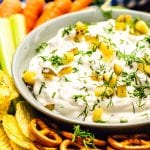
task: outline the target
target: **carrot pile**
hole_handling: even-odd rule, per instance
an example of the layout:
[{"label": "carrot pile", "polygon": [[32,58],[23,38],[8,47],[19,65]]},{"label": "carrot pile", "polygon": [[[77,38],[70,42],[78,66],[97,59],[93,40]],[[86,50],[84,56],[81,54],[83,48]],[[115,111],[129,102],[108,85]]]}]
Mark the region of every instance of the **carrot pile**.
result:
[{"label": "carrot pile", "polygon": [[26,5],[23,11],[23,13],[25,17],[26,21],[26,25],[27,31],[28,32],[32,30],[36,22],[36,21],[41,13],[45,4],[45,1],[43,0],[27,0],[26,3]]},{"label": "carrot pile", "polygon": [[37,20],[36,25],[37,26],[47,21],[48,20],[64,14],[69,12],[71,8],[72,4],[72,1],[70,0],[55,0],[54,2],[49,2],[51,3],[47,4],[49,6],[46,6],[46,7],[39,19]]},{"label": "carrot pile", "polygon": [[26,22],[26,28],[27,32],[29,32],[36,27],[47,21],[51,19],[59,16],[64,14],[80,10],[85,8],[90,5],[93,1],[94,0],[54,0],[48,3],[45,3],[45,0],[26,0],[26,3],[24,8],[19,0],[3,0],[3,1],[0,5],[0,17],[8,17],[13,14],[18,13],[20,13],[24,15]]},{"label": "carrot pile", "polygon": [[19,0],[3,0],[2,4],[0,4],[0,17],[7,17],[13,14],[17,13],[21,13],[22,12],[22,8],[21,3]]},{"label": "carrot pile", "polygon": [[89,5],[94,1],[92,0],[76,0],[72,3],[71,12],[77,11],[83,9]]}]

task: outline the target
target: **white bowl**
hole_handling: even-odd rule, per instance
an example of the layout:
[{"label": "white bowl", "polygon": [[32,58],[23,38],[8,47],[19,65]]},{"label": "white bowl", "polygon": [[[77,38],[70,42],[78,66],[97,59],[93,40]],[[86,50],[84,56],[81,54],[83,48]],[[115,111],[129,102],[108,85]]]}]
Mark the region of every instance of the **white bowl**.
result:
[{"label": "white bowl", "polygon": [[[30,91],[26,86],[22,79],[22,77],[23,71],[27,69],[30,61],[33,56],[36,55],[35,49],[39,43],[46,41],[47,41],[57,33],[58,29],[71,25],[77,22],[77,21],[90,22],[96,22],[105,20],[102,13],[98,7],[96,7],[83,11],[68,14],[49,21],[34,30],[29,34],[26,37],[22,42],[18,48],[13,60],[12,68],[12,72],[13,76],[16,86],[20,93],[30,104],[41,112],[57,120],[71,124],[78,124],[96,128],[111,129],[116,129],[120,128],[122,129],[127,128],[131,128],[145,126],[149,126],[150,124],[150,120],[148,121],[141,122],[135,123],[129,123],[119,124],[121,123],[116,124],[112,124],[92,123],[88,123],[88,124],[84,122],[72,120],[59,115],[57,115],[53,113],[47,109],[35,99]],[[119,15],[124,13],[129,14],[136,17],[137,16],[141,17],[143,20],[147,21],[150,19],[150,15],[146,13],[135,11],[127,10],[115,9],[113,10],[112,11],[112,18],[115,18]]]}]

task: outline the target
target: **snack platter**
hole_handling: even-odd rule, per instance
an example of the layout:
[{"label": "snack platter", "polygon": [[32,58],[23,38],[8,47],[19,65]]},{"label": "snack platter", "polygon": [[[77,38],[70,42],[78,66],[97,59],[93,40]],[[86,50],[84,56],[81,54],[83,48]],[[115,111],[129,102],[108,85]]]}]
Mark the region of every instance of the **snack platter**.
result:
[{"label": "snack platter", "polygon": [[[0,4],[0,27],[5,29],[0,32],[0,96],[0,149],[5,150],[46,150],[50,149],[59,150],[67,150],[71,149],[76,150],[96,150],[100,149],[105,150],[118,150],[122,149],[127,150],[150,150],[150,134],[149,130],[150,126],[149,78],[150,74],[150,57],[149,53],[150,39],[150,28],[148,24],[149,18],[148,14],[125,10],[116,10],[108,11],[106,16],[111,18],[106,19],[100,11],[99,7],[91,7],[88,9],[82,10],[84,8],[92,3],[92,1],[85,1],[81,7],[73,7],[71,0],[59,0],[45,4],[44,0],[39,0],[36,9],[32,10],[35,16],[29,15],[28,11],[33,3],[29,0],[22,5],[18,0],[8,2],[13,8],[7,10],[5,3]],[[50,15],[48,19],[57,18],[40,26],[39,25],[47,21],[46,17],[41,19],[39,14],[43,14],[50,9],[58,13]],[[83,11],[77,12],[77,16],[73,19],[76,14],[71,12],[81,10]],[[62,17],[57,17],[66,13],[71,13]],[[2,11],[5,7],[6,13]],[[108,15],[113,15],[113,19]],[[82,15],[85,17],[83,20]]]}]

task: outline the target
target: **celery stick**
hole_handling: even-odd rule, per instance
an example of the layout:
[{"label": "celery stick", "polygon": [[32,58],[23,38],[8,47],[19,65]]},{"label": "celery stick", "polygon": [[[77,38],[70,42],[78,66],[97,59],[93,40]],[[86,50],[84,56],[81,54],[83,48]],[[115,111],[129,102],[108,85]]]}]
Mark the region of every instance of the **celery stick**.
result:
[{"label": "celery stick", "polygon": [[108,19],[112,18],[112,7],[110,7],[111,0],[106,0],[102,6],[101,5],[100,9],[102,13],[104,18]]},{"label": "celery stick", "polygon": [[0,18],[0,58],[1,68],[10,74],[11,74],[11,64],[13,56],[15,50],[13,38],[12,34],[11,25],[9,19],[5,18]]},{"label": "celery stick", "polygon": [[11,23],[13,34],[13,35],[15,42],[15,48],[17,48],[22,39],[25,37],[26,33],[25,18],[22,14],[13,14],[15,15],[11,15],[9,18]]}]

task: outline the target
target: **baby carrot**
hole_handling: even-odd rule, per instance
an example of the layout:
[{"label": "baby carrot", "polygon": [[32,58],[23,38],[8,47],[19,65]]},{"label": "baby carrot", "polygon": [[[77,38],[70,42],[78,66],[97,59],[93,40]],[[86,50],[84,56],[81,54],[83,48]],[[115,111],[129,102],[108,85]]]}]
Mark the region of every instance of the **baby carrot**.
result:
[{"label": "baby carrot", "polygon": [[22,12],[22,8],[21,3],[19,0],[3,0],[3,1],[0,5],[0,17],[7,17],[13,14]]},{"label": "baby carrot", "polygon": [[64,14],[69,12],[71,8],[72,2],[71,0],[55,0],[55,1],[50,3],[49,5],[48,3],[49,7],[48,5],[42,14],[37,21],[35,27],[36,27],[49,20],[50,19],[51,19]]},{"label": "baby carrot", "polygon": [[48,11],[52,9],[54,6],[55,5],[54,1],[51,1],[47,3],[46,4],[44,7],[44,11]]},{"label": "baby carrot", "polygon": [[60,10],[61,13],[64,14],[69,12],[71,8],[72,4],[72,1],[70,0],[55,0],[56,6],[57,9]]},{"label": "baby carrot", "polygon": [[50,2],[45,5],[45,9],[43,11],[41,15],[38,19],[36,23],[36,27],[37,26],[43,23],[48,20],[49,20],[50,16],[51,15],[49,15],[55,6],[55,3],[54,2]]},{"label": "baby carrot", "polygon": [[92,0],[76,0],[72,3],[71,12],[72,12],[80,10],[86,7],[92,3],[94,1]]},{"label": "baby carrot", "polygon": [[45,1],[43,0],[27,0],[26,5],[23,11],[24,17],[25,15],[26,24],[27,32],[31,31],[33,28],[35,24],[35,23],[37,20],[42,11],[45,4]]}]

